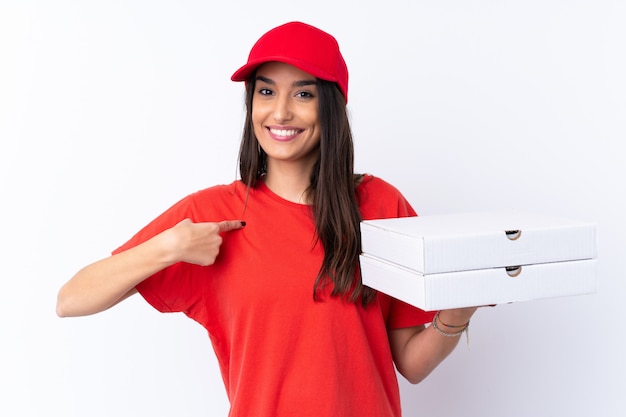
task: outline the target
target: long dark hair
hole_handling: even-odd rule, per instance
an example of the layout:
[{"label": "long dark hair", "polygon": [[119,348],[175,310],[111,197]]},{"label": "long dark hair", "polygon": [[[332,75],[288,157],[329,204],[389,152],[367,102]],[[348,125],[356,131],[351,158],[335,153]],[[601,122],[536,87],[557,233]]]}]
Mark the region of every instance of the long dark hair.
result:
[{"label": "long dark hair", "polygon": [[[375,290],[362,285],[358,266],[361,249],[360,223],[361,217],[357,202],[355,189],[362,176],[354,174],[354,146],[344,97],[335,83],[317,79],[318,102],[321,133],[319,157],[315,164],[311,173],[310,184],[307,194],[311,201],[317,236],[324,249],[324,258],[314,284],[313,296],[316,301],[320,300],[319,294],[324,287],[333,284],[331,296],[342,296],[353,302],[360,300],[364,306],[376,297]],[[241,180],[249,187],[254,188],[267,168],[267,156],[259,144],[254,133],[252,121],[252,102],[254,94],[256,73],[253,73],[246,83],[246,115],[239,155],[239,164]]]}]

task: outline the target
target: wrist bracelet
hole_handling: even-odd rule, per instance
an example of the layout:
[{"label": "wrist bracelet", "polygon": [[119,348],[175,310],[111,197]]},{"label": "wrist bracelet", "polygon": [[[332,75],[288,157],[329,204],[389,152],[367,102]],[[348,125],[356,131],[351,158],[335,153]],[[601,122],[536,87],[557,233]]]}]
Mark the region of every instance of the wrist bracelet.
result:
[{"label": "wrist bracelet", "polygon": [[[439,319],[439,315],[440,311],[437,311],[433,319],[432,323],[432,327],[441,335],[447,337],[460,337],[464,332],[466,335],[467,345],[469,349],[469,320],[465,325],[459,326],[449,326],[444,323]],[[448,333],[441,330],[438,325],[437,320],[443,324],[447,327],[454,328],[463,328],[460,331],[452,333]]]},{"label": "wrist bracelet", "polygon": [[469,321],[462,325],[451,325],[447,324],[441,320],[440,315],[440,311],[437,311],[436,316],[436,317],[440,323],[446,327],[451,328],[467,328],[469,325],[470,321]]}]

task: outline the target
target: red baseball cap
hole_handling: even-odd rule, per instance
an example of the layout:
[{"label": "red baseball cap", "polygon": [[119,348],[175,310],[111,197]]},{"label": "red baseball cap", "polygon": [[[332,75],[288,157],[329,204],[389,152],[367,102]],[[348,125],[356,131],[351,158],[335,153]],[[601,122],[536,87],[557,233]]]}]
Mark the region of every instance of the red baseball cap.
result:
[{"label": "red baseball cap", "polygon": [[337,83],[347,103],[348,91],[348,70],[336,40],[333,36],[313,26],[300,22],[290,22],[274,28],[266,33],[255,43],[250,52],[247,63],[236,71],[231,77],[231,81],[246,81],[256,68],[266,62],[276,61],[290,64],[318,78]]}]

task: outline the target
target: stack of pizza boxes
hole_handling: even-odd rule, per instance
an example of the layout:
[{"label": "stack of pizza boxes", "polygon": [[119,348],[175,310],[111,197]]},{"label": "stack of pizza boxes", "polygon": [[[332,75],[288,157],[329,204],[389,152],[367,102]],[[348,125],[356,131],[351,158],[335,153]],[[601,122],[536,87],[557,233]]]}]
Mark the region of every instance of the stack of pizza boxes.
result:
[{"label": "stack of pizza boxes", "polygon": [[461,307],[490,305],[540,299],[596,293],[597,289],[597,235],[595,223],[517,211],[500,211],[456,214],[446,214],[404,218],[370,220],[361,222],[362,250],[360,260],[363,283],[368,286],[427,311]]}]

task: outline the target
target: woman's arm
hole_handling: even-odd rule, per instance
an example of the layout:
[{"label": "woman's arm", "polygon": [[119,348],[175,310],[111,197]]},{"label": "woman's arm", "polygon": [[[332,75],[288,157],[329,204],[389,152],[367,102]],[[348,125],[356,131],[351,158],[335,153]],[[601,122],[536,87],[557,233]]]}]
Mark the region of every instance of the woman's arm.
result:
[{"label": "woman's arm", "polygon": [[76,273],[60,290],[58,294],[56,312],[59,317],[91,315],[106,310],[135,293],[135,286],[153,274],[177,262],[187,262],[200,265],[210,265],[216,260],[222,240],[220,233],[241,228],[245,225],[240,221],[224,221],[217,223],[194,223],[186,219],[143,243],[126,251],[108,257],[87,266]]},{"label": "woman's arm", "polygon": [[[460,337],[450,337],[441,335],[432,325],[428,327],[421,326],[392,330],[389,334],[390,343],[394,361],[398,370],[409,382],[416,384],[425,379],[454,349],[459,341]],[[459,331],[458,327],[467,324],[477,307],[459,309],[445,310],[440,312],[437,323],[439,328],[442,332],[452,334]],[[443,323],[449,324],[456,327],[446,327]]]}]

